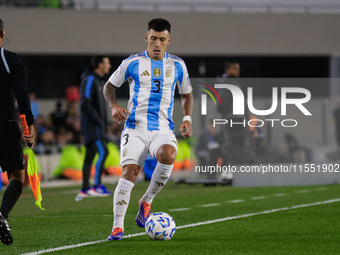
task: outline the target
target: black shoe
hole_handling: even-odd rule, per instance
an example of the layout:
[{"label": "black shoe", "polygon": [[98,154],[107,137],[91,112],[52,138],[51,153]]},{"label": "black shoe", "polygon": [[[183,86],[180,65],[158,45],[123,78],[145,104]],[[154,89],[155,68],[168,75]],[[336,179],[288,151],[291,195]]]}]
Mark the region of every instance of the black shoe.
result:
[{"label": "black shoe", "polygon": [[7,245],[11,245],[13,242],[13,237],[10,228],[6,219],[0,214],[0,240],[3,244]]}]

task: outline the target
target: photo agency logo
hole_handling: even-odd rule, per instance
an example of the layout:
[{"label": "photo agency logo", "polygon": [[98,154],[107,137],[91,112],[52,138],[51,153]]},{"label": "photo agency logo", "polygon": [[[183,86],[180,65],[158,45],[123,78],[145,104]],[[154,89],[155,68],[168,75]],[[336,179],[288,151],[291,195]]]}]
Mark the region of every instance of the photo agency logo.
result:
[{"label": "photo agency logo", "polygon": [[[254,103],[253,88],[248,86],[246,97],[239,86],[228,84],[214,84],[214,87],[211,86],[202,82],[197,82],[205,87],[200,89],[206,93],[201,93],[201,115],[207,115],[208,108],[207,95],[209,95],[217,108],[218,104],[214,96],[216,96],[219,101],[221,107],[223,107],[223,103],[227,103],[221,100],[221,97],[215,89],[219,89],[220,94],[225,90],[229,91],[232,97],[232,117],[224,116],[221,118],[217,118],[213,119],[213,126],[222,125],[228,125],[232,127],[236,125],[241,125],[245,127],[262,127],[268,122],[272,128],[279,123],[282,127],[295,127],[299,124],[296,119],[291,119],[266,118],[276,112],[280,100],[280,108],[281,110],[280,115],[283,117],[287,116],[287,105],[293,105],[297,108],[293,110],[300,110],[304,116],[312,116],[311,112],[303,105],[307,103],[311,100],[311,94],[309,90],[299,87],[280,87],[281,98],[278,95],[279,87],[272,87],[272,101],[269,109],[256,109]],[[245,107],[247,107],[249,112],[247,113],[257,116],[263,116],[264,118],[253,118],[240,120],[240,118],[235,119],[231,118],[234,117],[247,116]]]}]

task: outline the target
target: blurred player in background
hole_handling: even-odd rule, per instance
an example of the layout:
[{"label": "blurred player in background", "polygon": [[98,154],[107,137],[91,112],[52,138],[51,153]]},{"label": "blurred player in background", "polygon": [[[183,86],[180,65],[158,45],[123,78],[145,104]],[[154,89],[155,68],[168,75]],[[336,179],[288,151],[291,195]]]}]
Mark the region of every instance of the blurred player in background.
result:
[{"label": "blurred player in background", "polygon": [[7,171],[9,182],[8,186],[4,193],[0,209],[0,239],[3,244],[10,245],[13,243],[13,239],[10,228],[7,222],[8,215],[20,197],[25,179],[25,165],[23,154],[23,150],[20,143],[21,137],[21,133],[15,115],[14,106],[16,97],[18,104],[20,113],[25,115],[30,132],[29,136],[23,136],[26,142],[32,144],[30,148],[33,148],[35,139],[34,124],[34,117],[31,110],[27,84],[27,74],[26,69],[22,61],[15,53],[5,50],[2,46],[5,39],[5,31],[3,22],[0,18],[0,79],[1,83],[0,90],[0,165],[3,171]]},{"label": "blurred player in background", "polygon": [[[249,129],[241,126],[234,126],[220,129],[220,142],[223,161],[223,165],[234,164],[250,163],[254,161],[254,153],[250,145],[250,140]],[[238,121],[249,120],[249,114],[247,110],[246,111],[244,116],[233,116],[233,96],[230,90],[224,89],[217,89],[224,106],[218,105],[217,109],[220,115],[220,118],[229,120],[232,119],[237,122]],[[244,87],[239,82],[240,72],[240,63],[236,60],[228,60],[225,64],[224,68],[225,72],[217,78],[217,83],[224,84],[231,84],[240,88],[244,92]],[[246,106],[245,104],[245,109],[248,109]]]},{"label": "blurred player in background", "polygon": [[[83,168],[83,179],[82,188],[76,197],[76,201],[81,201],[84,197],[97,196],[107,196],[112,195],[101,182],[102,175],[104,171],[104,163],[108,153],[106,145],[107,143],[107,121],[106,106],[103,94],[103,87],[105,83],[104,77],[109,73],[111,66],[109,58],[106,56],[94,56],[91,60],[92,71],[83,73],[81,84],[81,98],[80,102],[81,116],[81,126],[86,148],[86,153]],[[93,160],[97,152],[100,154],[95,166],[95,175],[94,186],[90,187],[89,179]]]},{"label": "blurred player in background", "polygon": [[[175,127],[172,118],[175,86],[177,85],[181,98],[184,117],[180,129],[184,138],[188,138],[192,135],[191,116],[193,101],[192,90],[186,66],[183,60],[166,52],[167,47],[171,41],[170,31],[172,27],[167,20],[159,18],[151,20],[148,24],[148,29],[145,37],[147,44],[147,50],[141,53],[132,55],[124,61],[109,79],[104,88],[104,96],[111,109],[113,120],[118,123],[121,121],[126,120],[120,146],[121,156],[122,175],[115,190],[113,202],[114,219],[112,233],[107,240],[119,240],[123,239],[124,219],[129,202],[131,191],[136,181],[140,169],[143,165],[148,153],[158,161],[151,179],[148,189],[139,202],[139,210],[136,217],[137,226],[144,227],[150,212],[152,202],[155,196],[163,187],[170,177],[177,152],[177,143],[174,131]],[[127,110],[117,104],[115,91],[128,79],[130,90],[130,97]]]}]

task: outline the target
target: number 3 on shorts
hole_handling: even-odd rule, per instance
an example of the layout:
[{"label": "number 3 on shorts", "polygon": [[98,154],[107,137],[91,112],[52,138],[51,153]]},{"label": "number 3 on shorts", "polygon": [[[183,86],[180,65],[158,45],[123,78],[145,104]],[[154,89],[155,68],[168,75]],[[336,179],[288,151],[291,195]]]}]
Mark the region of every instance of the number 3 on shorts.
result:
[{"label": "number 3 on shorts", "polygon": [[128,142],[129,134],[126,134],[122,137],[125,137],[125,144],[124,142],[123,146],[127,144]]}]

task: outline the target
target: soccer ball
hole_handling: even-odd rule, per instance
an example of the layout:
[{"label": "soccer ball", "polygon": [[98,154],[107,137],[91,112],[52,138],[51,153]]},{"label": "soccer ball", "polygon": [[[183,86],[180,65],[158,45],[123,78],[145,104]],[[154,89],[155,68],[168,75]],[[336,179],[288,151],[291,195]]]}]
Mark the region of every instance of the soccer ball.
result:
[{"label": "soccer ball", "polygon": [[170,240],[173,236],[175,232],[176,228],[176,225],[174,219],[168,214],[164,212],[157,212],[159,213],[154,213],[150,215],[145,225],[145,230],[148,236],[153,240],[159,240],[161,241],[166,240]]}]

